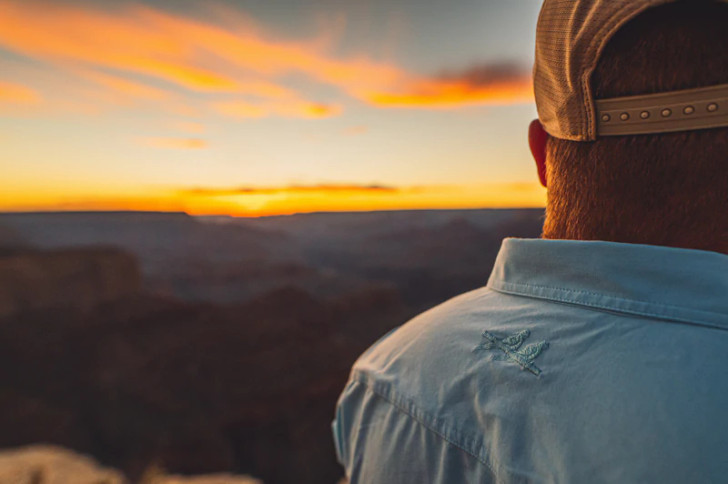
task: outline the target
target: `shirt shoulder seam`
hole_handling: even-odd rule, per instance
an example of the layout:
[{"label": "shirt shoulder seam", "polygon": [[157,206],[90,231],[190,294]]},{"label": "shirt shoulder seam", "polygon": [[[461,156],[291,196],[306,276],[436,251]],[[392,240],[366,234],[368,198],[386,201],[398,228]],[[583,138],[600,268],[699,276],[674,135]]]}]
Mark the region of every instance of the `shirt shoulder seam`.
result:
[{"label": "shirt shoulder seam", "polygon": [[[403,413],[419,424],[428,431],[433,433],[446,442],[464,452],[486,467],[494,476],[496,481],[499,481],[498,474],[492,465],[484,458],[479,456],[478,453],[462,444],[455,439],[449,436],[443,431],[437,428],[425,420],[434,420],[433,418],[417,407],[412,404],[407,405],[402,401],[394,396],[391,391],[386,391],[374,382],[365,374],[360,371],[356,370],[352,373],[352,379],[362,384],[370,391],[399,411]],[[412,408],[416,408],[417,412],[412,411]]]}]

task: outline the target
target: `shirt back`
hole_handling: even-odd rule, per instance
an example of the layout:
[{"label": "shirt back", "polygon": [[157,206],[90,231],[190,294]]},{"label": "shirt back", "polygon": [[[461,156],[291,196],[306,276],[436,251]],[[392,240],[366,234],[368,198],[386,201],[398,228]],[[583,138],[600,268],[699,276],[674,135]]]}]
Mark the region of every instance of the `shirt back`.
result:
[{"label": "shirt back", "polygon": [[338,404],[333,428],[338,456],[352,484],[495,482],[501,483],[592,482],[723,482],[728,474],[728,357],[728,256],[710,252],[641,245],[600,242],[505,239],[487,286],[460,296],[422,314],[384,337],[359,358]]}]

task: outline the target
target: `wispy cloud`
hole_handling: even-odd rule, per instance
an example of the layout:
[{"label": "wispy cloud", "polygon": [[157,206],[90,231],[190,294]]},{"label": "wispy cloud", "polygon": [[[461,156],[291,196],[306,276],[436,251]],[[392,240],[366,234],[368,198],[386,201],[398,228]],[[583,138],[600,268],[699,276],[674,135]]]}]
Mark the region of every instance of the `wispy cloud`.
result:
[{"label": "wispy cloud", "polygon": [[501,64],[487,64],[475,65],[462,70],[446,71],[430,78],[412,78],[395,89],[371,94],[369,100],[380,107],[455,107],[466,104],[509,104],[533,101],[531,75],[529,71],[516,64],[503,63]]},{"label": "wispy cloud", "polygon": [[273,187],[244,187],[222,188],[208,188],[202,187],[183,189],[179,192],[184,195],[205,196],[260,195],[291,194],[302,194],[321,193],[325,194],[344,193],[395,193],[401,190],[396,187],[373,184],[369,185],[351,184],[316,184],[312,185],[293,185]]},{"label": "wispy cloud", "polygon": [[231,101],[213,103],[212,108],[219,114],[234,118],[259,118],[271,116],[276,116],[294,118],[307,118],[311,119],[331,117],[340,113],[342,109],[340,106],[309,102],[299,99],[284,102],[268,101],[261,102]]},{"label": "wispy cloud", "polygon": [[[475,66],[467,69],[430,76],[414,73],[394,63],[377,61],[366,55],[343,57],[334,55],[340,35],[328,31],[313,39],[279,40],[242,11],[220,4],[206,5],[206,21],[136,4],[115,7],[113,11],[97,6],[30,0],[0,0],[0,46],[9,51],[50,64],[55,68],[78,74],[112,92],[143,100],[167,100],[166,108],[171,112],[182,110],[167,98],[173,93],[188,97],[192,91],[207,97],[204,103],[220,115],[237,117],[280,116],[284,117],[321,118],[338,114],[343,108],[339,103],[313,96],[288,84],[291,76],[299,76],[336,88],[354,98],[376,107],[424,108],[453,107],[471,104],[498,104],[531,101],[530,75],[524,70],[507,64]],[[33,98],[27,91],[24,99]]]},{"label": "wispy cloud", "polygon": [[0,3],[0,42],[6,48],[33,58],[59,63],[119,69],[155,77],[193,89],[232,90],[236,85],[235,80],[183,60],[189,53],[184,38],[171,37],[160,24],[158,15],[152,10],[142,7],[134,7],[120,13],[110,13],[62,3],[42,3],[42,9],[36,1],[21,2],[7,0]]},{"label": "wispy cloud", "polygon": [[89,71],[79,71],[77,74],[84,78],[118,93],[134,98],[142,100],[162,100],[169,99],[170,95],[167,91],[122,77],[101,72]]},{"label": "wispy cloud", "polygon": [[179,138],[157,137],[151,137],[141,139],[144,145],[157,148],[172,149],[200,149],[207,148],[208,144],[204,139],[198,138]]},{"label": "wispy cloud", "polygon": [[[319,106],[319,101],[305,101],[305,96],[277,80],[278,75],[295,71],[296,60],[310,47],[304,44],[281,43],[262,38],[250,20],[244,23],[250,28],[244,32],[232,32],[222,26],[193,20],[149,7],[135,6],[120,8],[114,13],[62,3],[44,3],[41,9],[36,1],[0,0],[0,46],[10,51],[48,63],[58,69],[69,71],[115,92],[143,99],[160,99],[164,97],[162,89],[150,85],[150,81],[166,83],[169,94],[176,87],[207,94],[227,94],[237,96],[250,96],[257,100],[275,100],[282,104]],[[320,117],[320,113],[311,107],[311,117]],[[288,111],[297,113],[306,111],[297,107]],[[286,111],[278,108],[273,114]]]},{"label": "wispy cloud", "polygon": [[21,105],[36,104],[41,101],[41,95],[34,89],[24,85],[16,83],[6,82],[0,81],[0,104],[12,104]]}]

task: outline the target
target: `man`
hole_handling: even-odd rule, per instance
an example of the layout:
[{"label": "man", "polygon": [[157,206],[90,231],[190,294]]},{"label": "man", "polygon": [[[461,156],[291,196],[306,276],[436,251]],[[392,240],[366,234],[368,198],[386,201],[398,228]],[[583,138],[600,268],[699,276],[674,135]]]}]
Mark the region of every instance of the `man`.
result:
[{"label": "man", "polygon": [[539,120],[532,123],[529,136],[540,179],[549,191],[543,239],[505,239],[486,287],[461,295],[423,314],[384,337],[360,357],[341,396],[333,425],[338,457],[352,483],[468,483],[472,482],[677,483],[728,482],[728,127],[728,2],[689,0],[546,0],[538,22],[534,83]]}]

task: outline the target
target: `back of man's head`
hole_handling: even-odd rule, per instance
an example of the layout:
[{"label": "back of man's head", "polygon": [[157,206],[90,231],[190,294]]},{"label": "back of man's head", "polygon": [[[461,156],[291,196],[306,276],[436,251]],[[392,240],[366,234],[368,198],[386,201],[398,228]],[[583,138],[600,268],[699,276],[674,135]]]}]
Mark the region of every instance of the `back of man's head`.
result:
[{"label": "back of man's head", "polygon": [[[590,142],[571,141],[550,137],[547,143],[548,204],[543,237],[555,239],[601,240],[702,249],[728,253],[728,127],[671,133],[602,137]],[[728,4],[708,1],[686,0],[648,10],[628,23],[610,40],[600,57],[592,79],[593,96],[598,99],[672,91],[728,83]]]}]

